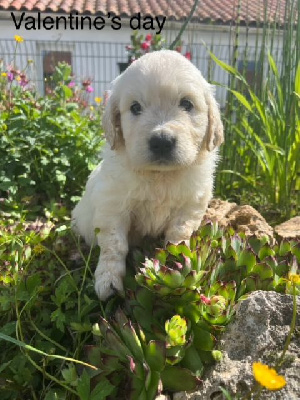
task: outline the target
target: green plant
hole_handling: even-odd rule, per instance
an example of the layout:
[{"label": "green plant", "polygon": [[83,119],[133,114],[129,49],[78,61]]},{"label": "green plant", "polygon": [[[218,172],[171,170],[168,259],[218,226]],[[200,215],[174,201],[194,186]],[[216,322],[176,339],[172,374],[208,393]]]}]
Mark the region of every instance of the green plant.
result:
[{"label": "green plant", "polygon": [[[218,196],[243,203],[249,202],[263,214],[271,224],[281,222],[298,213],[299,204],[298,194],[299,188],[299,156],[299,94],[300,33],[300,23],[299,19],[300,3],[296,0],[283,3],[284,16],[277,14],[271,24],[268,18],[270,4],[265,1],[262,7],[264,21],[262,25],[252,29],[248,23],[242,27],[239,16],[232,30],[233,44],[231,55],[225,58],[218,52],[218,58],[213,55],[219,50],[212,45],[209,51],[212,55],[209,74],[214,84],[223,86],[226,81],[218,82],[213,78],[215,69],[221,68],[229,73],[226,100],[223,111],[223,117],[226,139],[222,150],[218,173],[216,177],[216,192]],[[243,2],[239,2],[238,13],[243,9]],[[250,39],[255,39],[255,46]],[[277,38],[280,30],[280,40]]]},{"label": "green plant", "polygon": [[[91,400],[124,398],[152,400],[162,389],[172,391],[193,390],[199,383],[206,366],[223,358],[218,348],[218,337],[232,317],[235,304],[253,290],[260,289],[299,294],[298,264],[300,257],[299,243],[285,240],[280,243],[272,243],[267,239],[247,238],[237,235],[230,229],[222,230],[216,224],[208,223],[192,236],[189,249],[184,243],[177,245],[169,244],[166,249],[157,249],[154,258],[145,259],[142,253],[134,251],[134,264],[139,270],[129,269],[125,281],[126,299],[113,298],[103,306],[96,297],[93,287],[93,275],[89,267],[98,259],[97,249],[91,250],[84,256],[78,242],[71,237],[69,229],[64,226],[54,229],[53,224],[31,224],[22,222],[13,226],[8,221],[2,224],[0,239],[1,281],[2,289],[0,299],[0,384],[2,398],[11,400],[23,397],[53,399],[51,398]],[[82,363],[90,364],[83,368]]]},{"label": "green plant", "polygon": [[156,35],[148,34],[146,36],[138,33],[136,30],[131,36],[131,44],[126,46],[126,49],[128,53],[129,62],[132,62],[148,52],[160,50],[165,47],[165,40],[161,35],[157,34]]},{"label": "green plant", "polygon": [[281,78],[278,69],[272,56],[268,55],[270,72],[259,97],[252,89],[241,73],[231,66],[219,60],[211,52],[211,56],[215,62],[243,85],[246,95],[239,91],[228,88],[244,110],[238,117],[232,129],[240,138],[242,144],[237,149],[238,154],[244,161],[243,170],[223,170],[222,172],[232,173],[239,179],[265,204],[272,205],[274,210],[280,210],[283,218],[287,218],[291,215],[292,210],[296,211],[296,192],[298,188],[299,159],[298,155],[300,150],[300,62],[295,70],[291,71],[293,86],[287,91]]},{"label": "green plant", "polygon": [[[149,52],[161,50],[167,48],[164,38],[159,34],[154,35],[150,34],[145,35],[139,34],[136,30],[131,37],[131,44],[126,46],[126,48],[128,55],[129,63],[131,63],[145,54]],[[172,44],[176,51],[180,53],[182,52],[182,47],[183,41],[178,39],[177,41]],[[191,60],[192,55],[191,51],[186,51],[184,55],[187,59]]]},{"label": "green plant", "polygon": [[[223,358],[215,348],[219,334],[231,320],[235,304],[252,291],[260,289],[291,293],[294,289],[288,279],[289,274],[296,273],[300,256],[299,243],[284,241],[272,244],[268,238],[260,239],[253,237],[247,238],[236,235],[231,229],[225,232],[215,224],[208,223],[192,236],[189,249],[184,243],[177,245],[169,244],[166,249],[157,249],[154,259],[147,259],[134,277],[128,276],[126,281],[127,297],[123,310],[118,310],[115,317],[108,320],[101,319],[99,326],[99,344],[89,348],[90,354],[87,360],[91,363],[98,359],[99,373],[96,382],[101,382],[102,376],[111,381],[118,375],[116,398],[127,390],[129,399],[153,399],[156,393],[163,388],[171,391],[190,390],[196,387],[206,365]],[[143,256],[136,252],[136,263]]]},{"label": "green plant", "polygon": [[23,213],[27,213],[29,218],[37,214],[41,215],[45,208],[53,207],[54,202],[70,206],[81,193],[84,184],[89,173],[97,162],[99,150],[103,140],[101,133],[101,109],[99,105],[91,111],[88,105],[86,98],[89,86],[84,81],[82,89],[74,86],[71,74],[71,66],[59,63],[52,78],[52,87],[45,96],[41,97],[30,83],[26,75],[26,69],[31,67],[30,61],[22,72],[12,65],[6,68],[1,64],[0,69],[0,195],[3,209],[10,215],[19,216]]}]

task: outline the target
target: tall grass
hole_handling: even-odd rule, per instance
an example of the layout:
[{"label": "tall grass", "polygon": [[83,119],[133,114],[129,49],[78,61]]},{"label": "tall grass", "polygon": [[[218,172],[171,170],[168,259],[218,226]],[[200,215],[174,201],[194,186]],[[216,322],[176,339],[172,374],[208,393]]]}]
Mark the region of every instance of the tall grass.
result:
[{"label": "tall grass", "polygon": [[[251,84],[246,80],[247,63],[247,44],[242,53],[239,57],[239,26],[236,27],[235,48],[231,65],[225,63],[218,59],[211,53],[213,60],[222,68],[229,73],[228,100],[224,115],[226,138],[217,186],[217,194],[227,198],[231,196],[234,200],[250,202],[255,205],[259,206],[260,211],[268,213],[272,210],[274,220],[282,220],[296,214],[298,205],[297,191],[299,190],[300,126],[300,25],[296,15],[300,15],[300,0],[287,0],[285,4],[285,21],[280,25],[282,32],[282,56],[278,55],[278,45],[275,27],[280,24],[267,24],[265,15],[265,23],[256,36],[260,35],[261,44],[257,38],[255,53],[255,79]],[[243,68],[237,68],[238,57],[243,58]]]}]

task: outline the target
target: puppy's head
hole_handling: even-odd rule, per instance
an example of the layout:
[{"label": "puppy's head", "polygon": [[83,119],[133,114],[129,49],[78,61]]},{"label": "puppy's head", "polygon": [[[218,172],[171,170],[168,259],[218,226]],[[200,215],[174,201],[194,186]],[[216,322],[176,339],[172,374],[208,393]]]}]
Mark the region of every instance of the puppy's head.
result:
[{"label": "puppy's head", "polygon": [[197,68],[184,57],[175,51],[164,50],[145,55],[135,62],[121,75],[114,81],[112,91],[104,114],[103,123],[107,139],[113,150],[125,150],[133,167],[138,169],[157,170],[175,169],[197,163],[202,151],[212,151],[223,142],[223,128],[218,107],[213,95],[211,86],[206,82]]}]

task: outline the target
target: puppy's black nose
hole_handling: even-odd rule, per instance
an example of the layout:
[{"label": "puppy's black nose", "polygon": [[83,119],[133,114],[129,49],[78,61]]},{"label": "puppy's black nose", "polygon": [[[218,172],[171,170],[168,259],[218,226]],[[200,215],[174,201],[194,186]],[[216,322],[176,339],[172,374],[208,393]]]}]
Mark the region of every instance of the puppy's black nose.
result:
[{"label": "puppy's black nose", "polygon": [[158,135],[156,135],[151,137],[149,141],[149,147],[151,151],[156,157],[161,158],[170,158],[171,155],[176,145],[176,138],[172,137],[162,134]]}]

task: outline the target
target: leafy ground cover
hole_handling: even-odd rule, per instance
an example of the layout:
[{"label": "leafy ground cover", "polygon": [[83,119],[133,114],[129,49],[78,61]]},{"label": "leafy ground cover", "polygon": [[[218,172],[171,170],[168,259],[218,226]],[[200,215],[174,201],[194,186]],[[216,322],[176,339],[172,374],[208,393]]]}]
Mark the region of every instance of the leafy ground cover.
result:
[{"label": "leafy ground cover", "polygon": [[46,223],[36,226],[20,223],[13,227],[7,224],[0,236],[1,260],[5,260],[1,270],[0,319],[1,323],[0,338],[1,359],[0,376],[1,395],[3,399],[36,398],[57,399],[154,399],[158,390],[191,390],[197,386],[206,367],[222,357],[218,349],[218,338],[233,315],[235,304],[251,291],[258,289],[299,294],[298,264],[300,259],[300,243],[284,241],[277,245],[252,237],[247,240],[230,230],[224,231],[209,222],[191,238],[191,246],[170,244],[166,249],[158,249],[147,258],[137,249],[133,253],[125,283],[126,299],[116,297],[101,305],[94,292],[92,267],[97,258],[99,249],[84,249],[65,224],[57,228]]}]

